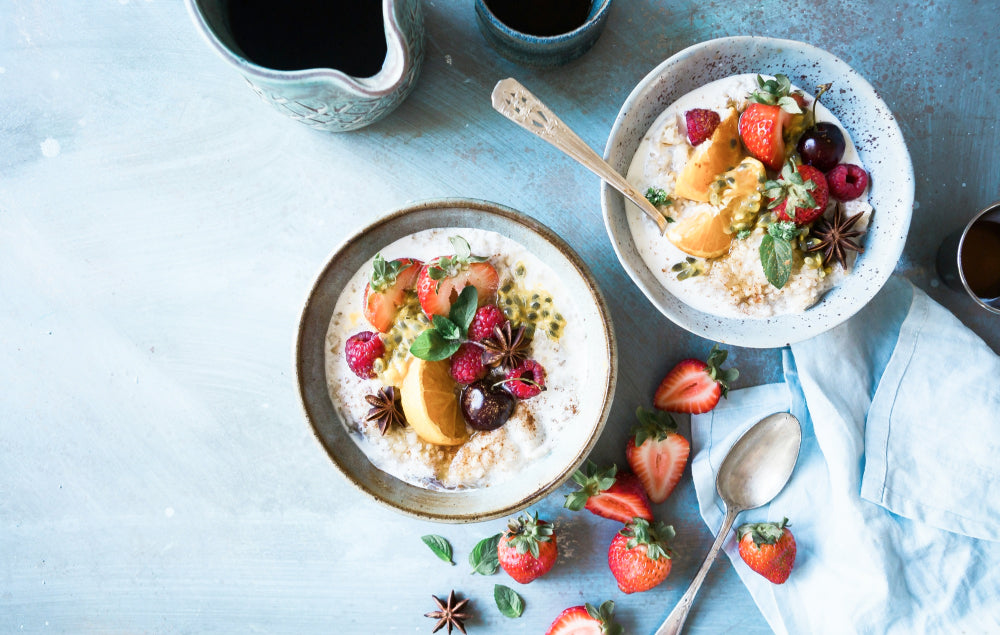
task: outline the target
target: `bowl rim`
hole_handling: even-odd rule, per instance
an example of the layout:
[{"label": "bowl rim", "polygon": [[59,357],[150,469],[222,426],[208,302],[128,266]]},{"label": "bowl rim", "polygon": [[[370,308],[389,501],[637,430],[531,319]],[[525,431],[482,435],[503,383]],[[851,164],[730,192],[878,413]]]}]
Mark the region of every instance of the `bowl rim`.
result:
[{"label": "bowl rim", "polygon": [[[568,480],[587,458],[600,438],[608,420],[617,384],[618,366],[618,351],[609,306],[594,276],[579,255],[556,233],[536,219],[505,205],[478,199],[450,197],[416,201],[385,214],[343,240],[329,255],[313,280],[300,314],[294,352],[294,366],[300,405],[316,439],[340,474],[367,498],[404,515],[419,519],[445,523],[483,522],[515,514],[546,497]],[[530,494],[513,503],[482,512],[462,513],[431,512],[407,507],[403,501],[382,496],[366,483],[353,475],[324,440],[310,407],[305,388],[304,359],[306,324],[311,306],[323,282],[338,256],[364,237],[368,233],[412,214],[429,214],[441,209],[452,210],[470,210],[487,213],[517,224],[538,235],[561,252],[589,290],[602,321],[604,338],[607,343],[608,376],[597,419],[587,443],[580,448],[565,468]],[[439,492],[412,485],[386,472],[381,473],[404,488],[413,488],[434,497],[455,496],[457,492]],[[422,229],[435,228],[433,224]]]},{"label": "bowl rim", "polygon": [[[905,161],[896,168],[901,176],[900,207],[906,210],[902,222],[897,224],[897,241],[887,246],[886,265],[878,268],[877,275],[855,302],[839,307],[835,315],[822,322],[801,320],[794,330],[769,333],[766,327],[772,322],[789,316],[775,316],[771,318],[735,318],[715,315],[684,305],[697,319],[690,319],[686,314],[658,301],[658,294],[666,290],[657,282],[653,288],[645,284],[636,268],[630,262],[613,228],[610,206],[612,200],[623,200],[622,195],[602,181],[601,200],[605,228],[619,261],[632,280],[655,307],[675,324],[698,336],[738,346],[754,348],[770,348],[788,345],[813,337],[846,321],[864,307],[886,283],[898,264],[904,249],[913,211],[915,184],[912,161],[896,117],[867,80],[839,57],[815,46],[801,41],[761,36],[742,35],[717,38],[697,43],[680,50],[658,64],[637,83],[623,103],[610,130],[603,156],[610,164],[617,137],[626,126],[625,120],[640,99],[655,88],[657,81],[671,65],[694,54],[707,55],[723,47],[748,50],[765,45],[777,52],[798,49],[827,64],[840,67],[851,76],[851,84],[869,94],[889,116],[882,124],[901,141]],[[759,324],[762,328],[733,336],[733,327],[740,322]],[[796,315],[805,317],[811,309]]]}]

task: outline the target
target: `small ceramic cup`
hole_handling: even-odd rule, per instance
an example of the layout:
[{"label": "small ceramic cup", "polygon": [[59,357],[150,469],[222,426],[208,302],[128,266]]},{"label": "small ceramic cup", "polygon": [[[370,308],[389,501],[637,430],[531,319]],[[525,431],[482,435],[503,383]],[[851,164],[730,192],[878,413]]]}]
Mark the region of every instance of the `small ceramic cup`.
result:
[{"label": "small ceramic cup", "polygon": [[[488,6],[488,0],[476,0],[475,7],[478,26],[485,39],[501,56],[515,63],[527,66],[555,66],[564,64],[581,56],[593,46],[603,31],[611,4],[611,0],[592,0],[588,15],[582,24],[571,30],[557,35],[545,36],[534,35],[515,30],[500,20]],[[537,0],[536,6],[542,4],[541,0]]]},{"label": "small ceramic cup", "polygon": [[964,228],[949,235],[940,245],[937,255],[937,271],[943,282],[953,290],[966,292],[978,305],[995,314],[1000,315],[1000,200],[983,209],[971,219]]},{"label": "small ceramic cup", "polygon": [[185,0],[195,25],[213,49],[242,74],[252,90],[281,113],[312,128],[334,132],[354,130],[371,124],[386,116],[400,104],[415,86],[423,58],[424,30],[421,0],[382,0],[381,8],[384,32],[372,37],[385,38],[386,54],[380,70],[371,77],[355,77],[335,68],[305,68],[293,70],[279,70],[255,64],[238,45],[232,29],[226,0]]}]

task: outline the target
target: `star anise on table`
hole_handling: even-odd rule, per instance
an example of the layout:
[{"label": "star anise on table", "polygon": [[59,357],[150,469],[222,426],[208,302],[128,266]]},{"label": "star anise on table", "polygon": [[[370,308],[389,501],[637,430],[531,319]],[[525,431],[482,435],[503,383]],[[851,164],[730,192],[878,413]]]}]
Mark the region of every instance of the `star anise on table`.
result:
[{"label": "star anise on table", "polygon": [[447,625],[447,632],[450,634],[453,628],[457,628],[461,633],[466,633],[463,621],[469,618],[469,614],[461,611],[470,600],[466,599],[456,602],[455,591],[451,590],[446,603],[436,596],[431,596],[440,609],[425,614],[425,616],[439,620],[435,626],[432,632],[436,632]]},{"label": "star anise on table", "polygon": [[495,327],[492,336],[483,342],[485,349],[483,360],[486,364],[492,367],[514,368],[518,366],[528,358],[528,349],[531,341],[530,336],[527,336],[523,325],[514,330],[509,321],[500,326]]},{"label": "star anise on table", "polygon": [[383,436],[390,426],[394,424],[402,426],[405,422],[405,418],[401,410],[397,388],[390,386],[381,388],[376,395],[366,395],[365,399],[372,407],[366,415],[365,420],[375,422]]},{"label": "star anise on table", "polygon": [[862,254],[865,250],[853,240],[863,235],[865,231],[853,229],[854,225],[862,218],[863,212],[858,213],[848,218],[844,216],[842,206],[838,204],[835,209],[832,219],[823,218],[815,224],[811,232],[814,237],[819,239],[818,243],[810,247],[807,251],[811,252],[822,251],[824,264],[831,265],[834,260],[838,261],[846,270],[848,251],[854,251]]}]

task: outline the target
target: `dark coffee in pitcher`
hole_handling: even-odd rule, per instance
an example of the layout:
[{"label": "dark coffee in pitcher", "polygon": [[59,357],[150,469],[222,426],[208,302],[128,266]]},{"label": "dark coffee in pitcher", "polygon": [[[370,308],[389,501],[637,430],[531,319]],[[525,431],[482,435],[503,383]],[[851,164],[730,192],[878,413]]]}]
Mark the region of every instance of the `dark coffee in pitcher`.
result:
[{"label": "dark coffee in pitcher", "polygon": [[382,0],[229,0],[228,11],[230,28],[236,43],[249,61],[267,68],[286,71],[319,68],[331,68],[356,77],[371,77],[380,71],[386,56],[387,48],[382,11]]}]

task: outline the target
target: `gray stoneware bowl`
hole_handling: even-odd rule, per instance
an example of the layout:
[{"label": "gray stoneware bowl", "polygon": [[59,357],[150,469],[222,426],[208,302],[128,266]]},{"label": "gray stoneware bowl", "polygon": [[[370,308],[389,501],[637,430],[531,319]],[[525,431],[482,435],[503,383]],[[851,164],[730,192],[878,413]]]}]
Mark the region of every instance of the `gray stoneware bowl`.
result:
[{"label": "gray stoneware bowl", "polygon": [[[444,199],[416,203],[387,215],[346,240],[336,250],[318,276],[307,299],[300,321],[296,353],[296,370],[301,400],[314,433],[339,471],[368,497],[406,515],[439,522],[478,522],[511,515],[535,503],[566,481],[587,457],[603,430],[611,405],[617,374],[617,349],[607,305],[590,271],[575,252],[558,236],[536,220],[507,207],[483,201],[464,199]],[[586,357],[594,382],[580,391],[595,400],[593,411],[600,413],[593,420],[577,420],[552,453],[532,462],[509,480],[486,488],[457,491],[434,491],[406,483],[375,467],[353,438],[328,390],[325,367],[326,333],[339,296],[350,278],[383,247],[410,234],[435,227],[476,228],[497,232],[523,245],[553,269],[575,300],[578,310],[600,328],[587,345]]]},{"label": "gray stoneware bowl", "polygon": [[580,57],[592,47],[603,31],[611,4],[611,0],[593,0],[588,16],[584,23],[574,30],[554,36],[538,36],[514,30],[496,17],[483,0],[476,0],[475,7],[477,22],[480,30],[486,40],[500,55],[509,60],[522,65],[540,67],[561,65]]},{"label": "gray stoneware bowl", "polygon": [[618,258],[635,283],[660,311],[679,326],[707,339],[747,347],[775,347],[807,339],[846,321],[876,295],[893,271],[903,250],[913,208],[914,182],[911,160],[895,117],[870,84],[845,62],[827,52],[799,41],[743,36],[712,40],[686,48],[660,64],[638,83],[624,103],[614,123],[604,153],[605,159],[622,174],[626,173],[638,145],[658,115],[681,96],[709,82],[742,73],[786,74],[794,83],[813,94],[817,85],[832,81],[833,89],[823,97],[823,103],[837,116],[848,131],[871,178],[869,199],[874,209],[863,253],[857,260],[851,276],[825,294],[817,304],[800,314],[778,316],[766,319],[740,319],[720,317],[691,308],[667,291],[656,279],[638,253],[627,220],[623,196],[603,183],[601,195],[605,224]]}]

